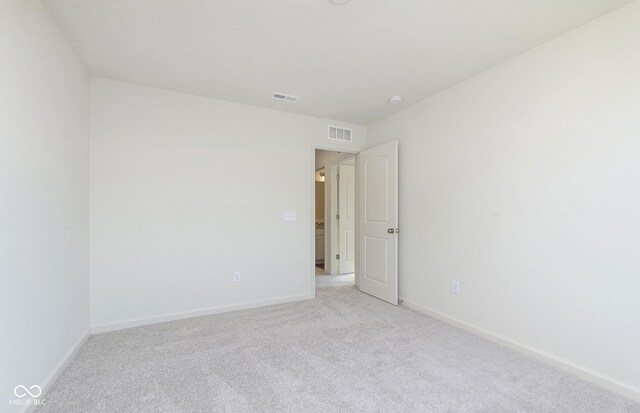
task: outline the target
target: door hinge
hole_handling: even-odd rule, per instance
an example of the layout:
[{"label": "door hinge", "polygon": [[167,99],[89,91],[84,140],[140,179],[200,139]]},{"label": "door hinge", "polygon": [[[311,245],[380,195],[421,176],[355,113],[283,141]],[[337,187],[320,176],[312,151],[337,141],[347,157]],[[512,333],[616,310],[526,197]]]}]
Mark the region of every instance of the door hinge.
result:
[{"label": "door hinge", "polygon": [[340,220],[340,215],[338,214],[336,214],[336,220]]},{"label": "door hinge", "polygon": [[340,175],[338,172],[336,175],[336,180],[339,181],[340,179]]},{"label": "door hinge", "polygon": [[336,260],[339,260],[340,258],[340,254],[336,254]]}]

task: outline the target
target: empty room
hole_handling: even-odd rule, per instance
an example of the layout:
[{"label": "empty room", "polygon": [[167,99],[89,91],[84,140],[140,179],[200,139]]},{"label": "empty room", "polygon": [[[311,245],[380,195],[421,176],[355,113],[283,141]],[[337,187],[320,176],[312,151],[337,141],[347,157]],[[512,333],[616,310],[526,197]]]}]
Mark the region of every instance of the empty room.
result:
[{"label": "empty room", "polygon": [[459,412],[640,413],[640,0],[0,0],[0,413],[173,412]]}]

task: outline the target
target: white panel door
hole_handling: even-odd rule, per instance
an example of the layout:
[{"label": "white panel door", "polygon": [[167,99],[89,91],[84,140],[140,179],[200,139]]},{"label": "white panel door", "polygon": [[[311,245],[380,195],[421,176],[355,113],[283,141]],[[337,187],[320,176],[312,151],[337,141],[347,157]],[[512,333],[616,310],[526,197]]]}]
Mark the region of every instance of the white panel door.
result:
[{"label": "white panel door", "polygon": [[339,178],[338,185],[338,210],[339,218],[338,222],[339,236],[339,273],[342,274],[354,273],[356,256],[355,245],[355,209],[356,205],[355,198],[355,166],[351,164],[340,164],[338,167],[338,174]]},{"label": "white panel door", "polygon": [[359,286],[360,290],[395,305],[398,304],[398,147],[397,140],[360,152],[358,156],[359,227]]}]

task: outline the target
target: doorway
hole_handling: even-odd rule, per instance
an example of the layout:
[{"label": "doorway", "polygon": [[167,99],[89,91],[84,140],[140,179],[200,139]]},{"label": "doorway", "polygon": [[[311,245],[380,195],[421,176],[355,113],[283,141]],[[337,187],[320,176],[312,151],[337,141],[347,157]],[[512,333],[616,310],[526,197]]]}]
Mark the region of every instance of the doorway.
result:
[{"label": "doorway", "polygon": [[356,247],[355,239],[356,203],[355,154],[317,149],[315,155],[315,251],[316,286],[323,287],[355,285]]},{"label": "doorway", "polygon": [[[315,223],[313,221],[315,254],[311,277],[315,295],[319,288],[332,287],[355,286],[361,291],[392,304],[398,305],[398,233],[398,141],[393,140],[374,147],[365,149],[356,154],[314,149],[315,176],[320,183],[312,194]],[[324,200],[316,199],[316,191]]]}]

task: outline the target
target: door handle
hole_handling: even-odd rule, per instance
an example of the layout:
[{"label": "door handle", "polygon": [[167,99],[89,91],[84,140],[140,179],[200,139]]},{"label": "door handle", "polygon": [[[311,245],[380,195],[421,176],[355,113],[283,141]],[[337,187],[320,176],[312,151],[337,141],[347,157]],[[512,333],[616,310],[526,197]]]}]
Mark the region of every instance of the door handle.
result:
[{"label": "door handle", "polygon": [[393,234],[395,233],[395,229],[394,228],[391,228],[387,229],[387,231],[389,234]]}]

